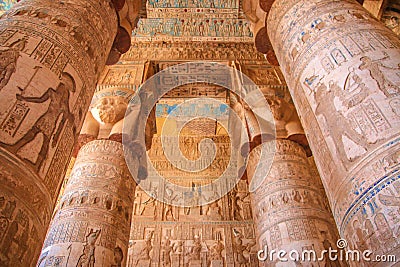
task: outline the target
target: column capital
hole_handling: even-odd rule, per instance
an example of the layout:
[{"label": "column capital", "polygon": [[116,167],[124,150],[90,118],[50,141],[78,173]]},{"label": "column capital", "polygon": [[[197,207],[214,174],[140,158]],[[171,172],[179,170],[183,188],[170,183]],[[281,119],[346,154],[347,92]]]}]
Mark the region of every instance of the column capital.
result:
[{"label": "column capital", "polygon": [[280,65],[277,59],[270,40],[267,33],[267,29],[265,25],[264,27],[260,28],[255,35],[255,44],[257,51],[263,54],[268,62],[273,65],[276,66]]},{"label": "column capital", "polygon": [[111,65],[116,64],[119,60],[122,54],[126,53],[129,49],[131,45],[131,41],[132,29],[136,26],[140,12],[143,7],[142,6],[143,1],[139,0],[135,1],[129,0],[110,0],[118,16],[118,29],[111,49],[109,53],[106,65]]}]

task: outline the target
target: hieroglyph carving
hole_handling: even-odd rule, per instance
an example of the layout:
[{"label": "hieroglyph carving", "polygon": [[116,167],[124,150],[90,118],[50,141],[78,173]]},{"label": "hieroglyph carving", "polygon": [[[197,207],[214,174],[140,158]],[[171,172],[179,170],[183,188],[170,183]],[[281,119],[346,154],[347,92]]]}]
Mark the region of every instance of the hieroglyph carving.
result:
[{"label": "hieroglyph carving", "polygon": [[211,17],[206,19],[192,18],[186,18],[182,19],[174,18],[151,18],[139,20],[136,30],[133,33],[133,41],[143,40],[166,41],[172,38],[180,37],[180,41],[188,41],[205,40],[213,41],[217,40],[222,41],[238,41],[244,39],[250,40],[253,35],[247,21],[242,19],[220,19]]},{"label": "hieroglyph carving", "polygon": [[[245,180],[241,180],[230,193],[215,201],[203,206],[179,207],[160,202],[154,198],[163,195],[166,200],[178,200],[182,198],[189,204],[195,204],[202,198],[212,196],[213,192],[202,192],[199,185],[213,182],[224,165],[214,167],[205,174],[204,172],[196,173],[182,172],[172,168],[164,157],[165,149],[173,149],[172,154],[179,153],[178,147],[165,146],[163,150],[160,136],[154,136],[151,148],[148,152],[149,158],[157,167],[157,171],[162,172],[168,181],[193,188],[192,194],[182,195],[172,191],[170,187],[157,181],[143,181],[143,183],[152,183],[145,188],[151,188],[150,192],[144,192],[138,187],[135,194],[128,257],[128,267],[145,266],[187,267],[194,266],[221,267],[230,266],[246,266],[254,267],[258,266],[255,243],[256,244],[248,186]],[[182,153],[189,158],[199,156],[198,144],[205,136],[181,136],[176,142],[181,145]],[[216,148],[216,160],[229,158],[231,147],[228,136],[222,135],[220,136],[207,136],[215,142]],[[214,194],[223,189],[216,186]],[[168,143],[173,143],[167,138]]]},{"label": "hieroglyph carving", "polygon": [[[256,177],[261,170],[257,169],[263,167],[261,154],[264,158],[268,148],[267,142],[258,146],[251,152],[247,171],[250,179],[261,179],[259,188],[251,194],[259,248],[264,250],[266,245],[271,252],[272,248],[277,251],[281,249],[288,250],[296,249],[301,252],[306,247],[312,246],[315,251],[323,251],[325,243],[335,244],[338,237],[334,222],[322,184],[310,165],[303,148],[293,141],[278,139],[276,143],[276,151],[273,163],[267,177]],[[266,261],[265,266],[271,263]]]},{"label": "hieroglyph carving", "polygon": [[237,0],[220,0],[216,1],[212,0],[188,1],[179,0],[179,1],[166,0],[158,1],[150,0],[148,3],[148,6],[156,8],[160,8],[164,7],[169,8],[180,8],[184,7],[193,8],[216,8],[220,9],[227,8],[237,8],[239,4]]},{"label": "hieroglyph carving", "polygon": [[[45,266],[52,257],[65,256],[65,261],[68,257],[69,262],[75,262],[77,266],[93,266],[94,262],[109,266],[121,266],[126,263],[128,242],[135,185],[133,178],[129,174],[123,155],[122,144],[114,141],[104,140],[96,140],[88,143],[81,148],[67,184],[63,195],[60,200],[60,207],[54,217],[43,248],[41,260]],[[72,249],[73,253],[67,254]]]},{"label": "hieroglyph carving", "polygon": [[225,60],[229,59],[236,60],[248,60],[265,61],[263,55],[257,51],[252,43],[207,43],[207,44],[200,42],[196,43],[192,42],[175,43],[169,42],[134,42],[129,51],[123,55],[121,59],[126,61],[133,60],[193,60],[211,59],[218,60]]}]

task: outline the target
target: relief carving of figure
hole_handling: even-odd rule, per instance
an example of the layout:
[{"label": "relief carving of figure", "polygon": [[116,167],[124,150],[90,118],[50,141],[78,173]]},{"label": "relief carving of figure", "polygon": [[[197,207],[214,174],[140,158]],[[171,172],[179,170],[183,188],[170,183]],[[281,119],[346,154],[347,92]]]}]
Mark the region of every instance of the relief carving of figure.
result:
[{"label": "relief carving of figure", "polygon": [[400,87],[396,85],[389,80],[384,73],[390,70],[400,70],[400,67],[394,68],[385,65],[380,62],[384,60],[389,59],[389,56],[384,52],[384,57],[380,59],[374,60],[367,56],[360,57],[362,64],[358,68],[361,70],[367,70],[372,79],[376,81],[378,87],[386,97],[391,97],[400,94]]},{"label": "relief carving of figure", "polygon": [[163,264],[163,266],[170,267],[171,265],[171,253],[173,250],[173,246],[171,243],[171,239],[170,241],[169,237],[166,237],[164,241],[162,241],[161,248],[161,260]]},{"label": "relief carving of figure", "polygon": [[232,218],[235,220],[243,220],[242,213],[241,215],[242,209],[242,208],[240,204],[241,203],[241,199],[238,193],[235,188],[229,193],[230,197],[231,207],[232,214]]},{"label": "relief carving of figure", "polygon": [[346,158],[350,161],[356,160],[354,158],[348,157],[345,148],[343,141],[343,136],[346,136],[358,145],[363,147],[364,151],[368,148],[369,144],[365,136],[354,129],[355,128],[345,116],[341,112],[336,109],[334,102],[335,96],[339,96],[340,89],[338,85],[332,82],[328,91],[325,85],[321,85],[317,90],[315,94],[315,99],[316,103],[318,103],[314,113],[317,115],[323,115],[326,121],[329,126],[329,132],[332,138],[335,142],[336,148],[340,159]]},{"label": "relief carving of figure", "polygon": [[154,231],[152,231],[146,235],[145,242],[144,246],[141,249],[138,253],[136,259],[135,264],[134,262],[133,266],[138,266],[138,263],[143,260],[147,261],[151,260],[151,252],[153,248],[152,239],[153,239]]},{"label": "relief carving of figure", "polygon": [[232,215],[232,219],[240,221],[243,220],[243,204],[246,200],[246,199],[249,194],[250,193],[242,193],[238,192],[236,188],[234,188],[229,192],[230,200],[230,207]]},{"label": "relief carving of figure", "polygon": [[[325,231],[321,231],[322,238],[324,239],[322,243],[325,250],[333,249],[334,248],[328,238],[328,233]],[[325,267],[339,267],[341,266],[338,260],[339,259],[333,260],[332,261],[329,257],[325,257]]]},{"label": "relief carving of figure", "polygon": [[167,202],[166,204],[165,202],[164,209],[164,216],[165,220],[177,220],[175,212],[174,212],[176,207],[168,204],[167,203],[171,203],[177,199],[178,199],[179,196],[178,195],[174,195],[173,190],[168,187],[166,187],[164,196]]},{"label": "relief carving of figure", "polygon": [[398,13],[391,14],[389,11],[388,14],[384,14],[382,17],[382,20],[385,25],[394,32],[398,35],[400,35],[400,18],[398,15]]},{"label": "relief carving of figure", "polygon": [[[75,82],[71,75],[67,73],[63,73],[62,78],[56,89],[50,88],[40,97],[26,97],[20,94],[16,95],[18,101],[30,102],[39,104],[50,100],[49,106],[47,112],[40,117],[28,132],[13,145],[4,144],[3,146],[15,154],[24,146],[35,139],[38,134],[42,134],[43,140],[41,148],[36,161],[34,165],[38,171],[41,167],[43,162],[46,158],[49,148],[50,141],[52,137],[51,147],[54,148],[58,142],[64,125],[66,121],[74,122],[74,116],[69,107],[70,92],[75,92],[76,88]],[[59,124],[57,125],[60,116],[62,116]],[[72,131],[76,131],[75,126]]]},{"label": "relief carving of figure", "polygon": [[235,263],[237,263],[239,267],[244,267],[248,266],[249,262],[249,261],[245,256],[245,254],[248,254],[253,246],[255,245],[255,242],[250,242],[249,244],[245,245],[243,243],[243,236],[241,232],[236,229],[233,229],[234,238],[232,243],[233,247],[234,257]]},{"label": "relief carving of figure", "polygon": [[86,237],[86,242],[84,245],[83,252],[79,258],[76,267],[94,267],[95,263],[95,250],[96,246],[95,244],[100,234],[101,230],[99,229],[95,231],[93,230],[95,229],[91,229],[89,233]]},{"label": "relief carving of figure", "polygon": [[200,208],[199,203],[202,198],[202,192],[200,191],[200,187],[197,188],[195,184],[192,183],[192,191],[187,194],[186,195],[186,200],[185,198],[186,203],[190,206],[184,208],[184,214],[186,215],[199,216],[200,214]]},{"label": "relief carving of figure", "polygon": [[179,262],[181,262],[181,260],[183,257],[184,249],[183,245],[183,241],[180,240],[178,241],[177,242],[173,244],[173,251],[174,255],[178,255],[179,259]]},{"label": "relief carving of figure", "polygon": [[393,235],[393,231],[390,226],[388,221],[383,213],[379,213],[375,216],[374,221],[379,234],[379,241],[380,239],[382,245],[381,247],[385,248],[386,251],[390,251],[392,248],[396,246],[397,242]]},{"label": "relief carving of figure", "polygon": [[134,81],[135,75],[134,77],[135,71],[125,71],[123,75],[121,76],[119,82],[118,80],[117,84],[132,84]]},{"label": "relief carving of figure", "polygon": [[367,249],[365,240],[364,239],[363,234],[359,220],[355,219],[353,222],[353,227],[355,235],[354,242],[356,248],[360,250],[365,250]]},{"label": "relief carving of figure", "polygon": [[[16,202],[15,200],[13,201],[7,201],[7,204],[6,202],[5,206],[0,213],[6,218],[10,220],[15,210],[16,206]],[[5,203],[5,198],[1,196],[0,201],[1,202]]]},{"label": "relief carving of figure", "polygon": [[201,251],[202,249],[201,238],[197,235],[194,236],[193,245],[189,247],[185,254],[185,256],[188,258],[185,258],[185,262],[186,262],[185,266],[189,266],[192,260],[193,261],[199,261],[201,258]]},{"label": "relief carving of figure", "polygon": [[373,225],[370,219],[367,219],[364,224],[365,231],[364,231],[367,238],[369,244],[373,252],[374,251],[378,251],[380,247],[380,243]]},{"label": "relief carving of figure", "polygon": [[[140,210],[140,211],[139,215],[150,216],[156,216],[156,209],[157,203],[156,199],[157,195],[156,190],[155,188],[152,188],[152,190],[148,196],[148,199],[145,201],[141,203],[142,207]],[[145,195],[147,195],[146,193]]]},{"label": "relief carving of figure", "polygon": [[207,209],[205,213],[211,221],[212,220],[222,220],[223,218],[223,216],[221,212],[221,208],[219,205],[219,201],[215,201],[207,205]]},{"label": "relief carving of figure", "polygon": [[223,260],[223,258],[222,253],[225,248],[225,247],[219,239],[214,245],[213,244],[210,250],[210,260]]},{"label": "relief carving of figure", "polygon": [[[19,227],[19,226],[16,220],[13,220],[8,228],[7,232],[6,232],[3,240],[4,240],[2,245],[3,251],[1,251],[2,254],[8,256],[9,254],[9,250],[11,249],[12,245],[12,244],[15,240],[15,237],[18,231]],[[0,262],[1,264],[1,260]],[[10,261],[10,258],[9,259]]]},{"label": "relief carving of figure", "polygon": [[25,36],[15,41],[8,46],[10,47],[5,49],[1,48],[0,51],[0,91],[5,86],[6,86],[10,79],[13,73],[15,73],[16,69],[16,64],[18,59],[20,55],[20,52],[24,50],[27,42],[27,37]]},{"label": "relief carving of figure", "polygon": [[171,220],[175,221],[177,220],[175,216],[174,209],[175,207],[171,205],[165,204],[164,207],[164,219],[167,221],[171,221]]},{"label": "relief carving of figure", "polygon": [[394,114],[395,114],[400,117],[400,100],[399,98],[395,98],[393,99],[389,102],[389,104],[390,106]]}]

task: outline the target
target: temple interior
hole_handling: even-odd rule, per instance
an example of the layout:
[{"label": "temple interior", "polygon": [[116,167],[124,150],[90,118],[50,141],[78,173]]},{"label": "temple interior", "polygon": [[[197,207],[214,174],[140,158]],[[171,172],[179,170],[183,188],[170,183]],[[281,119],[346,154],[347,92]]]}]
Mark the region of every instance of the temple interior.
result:
[{"label": "temple interior", "polygon": [[[244,267],[279,266],[400,266],[400,4],[397,0],[23,0],[0,1],[0,267],[50,266],[65,267]],[[335,259],[322,252],[332,249],[343,253]],[[359,252],[359,258],[349,258],[347,252]],[[314,260],[303,256],[311,251],[315,252]]]}]

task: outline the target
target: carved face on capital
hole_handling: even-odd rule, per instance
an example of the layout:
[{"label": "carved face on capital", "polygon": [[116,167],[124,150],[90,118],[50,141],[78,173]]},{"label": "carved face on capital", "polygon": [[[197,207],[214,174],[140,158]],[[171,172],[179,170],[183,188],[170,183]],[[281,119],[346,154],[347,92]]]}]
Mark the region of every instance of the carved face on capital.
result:
[{"label": "carved face on capital", "polygon": [[273,117],[274,115],[275,120],[279,121],[283,119],[283,114],[281,106],[281,101],[278,99],[268,99],[267,101],[271,110]]},{"label": "carved face on capital", "polygon": [[283,99],[281,99],[278,97],[274,97],[272,98],[268,98],[267,101],[270,107],[273,116],[276,121],[288,121],[291,116],[293,112],[293,107]]},{"label": "carved face on capital", "polygon": [[107,96],[109,97],[104,97],[100,99],[94,107],[92,112],[97,113],[95,117],[99,118],[101,123],[115,123],[123,119],[126,111],[127,105],[127,103],[124,98],[115,96]]}]

